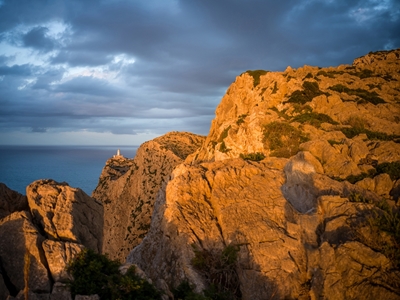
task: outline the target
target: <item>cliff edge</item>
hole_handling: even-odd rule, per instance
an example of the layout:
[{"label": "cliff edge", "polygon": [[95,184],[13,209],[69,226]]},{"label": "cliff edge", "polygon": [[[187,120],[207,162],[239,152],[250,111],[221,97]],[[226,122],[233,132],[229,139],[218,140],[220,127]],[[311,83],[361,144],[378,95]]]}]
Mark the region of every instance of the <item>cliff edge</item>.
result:
[{"label": "cliff edge", "polygon": [[191,155],[173,170],[171,179],[158,194],[149,232],[140,244],[128,255],[128,263],[137,263],[155,283],[169,295],[180,283],[189,282],[198,292],[211,290],[234,299],[400,299],[399,209],[400,165],[400,99],[399,95],[400,67],[400,50],[371,53],[354,61],[353,65],[325,68],[305,66],[296,70],[289,67],[283,72],[247,71],[236,78],[219,105],[208,136],[200,149]]},{"label": "cliff edge", "polygon": [[118,259],[123,263],[131,249],[140,243],[148,231],[156,196],[163,182],[168,181],[172,171],[178,164],[182,163],[187,156],[199,148],[205,138],[201,136],[184,132],[171,132],[141,145],[133,159],[129,159],[122,156],[109,159],[101,174],[98,185],[92,193],[92,197],[102,202],[104,207],[104,220],[102,253],[106,253],[113,259]]}]

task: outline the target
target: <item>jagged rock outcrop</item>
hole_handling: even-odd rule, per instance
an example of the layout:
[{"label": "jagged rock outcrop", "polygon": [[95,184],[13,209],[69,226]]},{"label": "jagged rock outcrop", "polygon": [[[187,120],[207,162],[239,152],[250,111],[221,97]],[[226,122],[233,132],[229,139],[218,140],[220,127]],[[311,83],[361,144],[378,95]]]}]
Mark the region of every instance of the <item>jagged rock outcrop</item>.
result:
[{"label": "jagged rock outcrop", "polygon": [[27,187],[27,194],[30,210],[36,223],[40,225],[49,239],[67,241],[84,245],[89,248],[100,252],[102,245],[103,211],[102,204],[89,196],[80,189],[69,187],[67,183],[59,183],[52,180],[39,180],[34,182]]},{"label": "jagged rock outcrop", "polygon": [[[243,299],[319,299],[374,299],[399,299],[400,289],[395,284],[400,278],[400,270],[393,270],[387,257],[353,237],[357,231],[354,222],[355,215],[362,219],[361,211],[366,209],[366,204],[349,202],[349,197],[354,193],[361,193],[371,199],[378,199],[377,196],[347,182],[338,182],[315,172],[310,164],[298,157],[288,162],[284,171],[270,166],[278,164],[268,160],[257,163],[237,159],[211,163],[203,163],[197,166],[181,165],[174,170],[173,178],[159,196],[150,231],[142,243],[131,252],[128,261],[136,263],[158,284],[164,279],[170,286],[188,279],[201,290],[206,284],[191,263],[195,255],[193,244],[199,249],[222,249],[231,244],[240,246],[237,268]],[[374,239],[371,234],[367,239]]]},{"label": "jagged rock outcrop", "polygon": [[399,224],[398,196],[400,161],[400,102],[398,86],[400,79],[400,49],[395,51],[374,53],[355,60],[352,66],[344,65],[334,68],[303,67],[296,70],[289,67],[283,72],[248,71],[236,78],[219,105],[208,136],[202,147],[174,169],[171,180],[165,183],[157,198],[149,232],[142,242],[128,255],[128,262],[137,264],[160,288],[175,287],[186,279],[200,291],[210,284],[210,277],[198,268],[200,252],[214,253],[232,245],[239,249],[235,270],[243,299],[400,299],[399,234],[394,228]]},{"label": "jagged rock outcrop", "polygon": [[[97,251],[101,250],[103,218],[103,209],[101,203],[85,194],[82,190],[70,187],[65,183],[59,183],[52,180],[39,180],[34,182],[27,187],[27,197],[23,196],[1,185],[0,196],[4,213],[0,221],[0,267],[1,271],[0,296],[5,298],[9,295],[20,299],[24,299],[26,281],[29,287],[26,291],[31,299],[71,299],[70,293],[64,285],[70,278],[66,272],[66,265],[85,247]],[[55,282],[56,288],[52,287]]]},{"label": "jagged rock outcrop", "polygon": [[[198,152],[189,157],[187,161],[203,161],[218,160],[238,157],[242,154],[261,152],[267,155],[283,155],[288,157],[297,151],[285,153],[283,147],[297,149],[307,138],[312,140],[314,152],[321,151],[314,156],[319,157],[326,173],[332,173],[332,163],[344,170],[339,176],[343,178],[362,173],[363,169],[357,165],[363,159],[378,160],[379,163],[400,160],[400,145],[392,141],[400,139],[400,111],[398,86],[400,79],[400,49],[390,52],[380,52],[356,59],[352,65],[342,65],[338,67],[322,68],[305,66],[296,70],[289,67],[283,72],[249,71],[241,74],[229,88],[216,110],[216,117],[213,121],[206,141]],[[276,131],[281,135],[270,134],[269,129]],[[300,129],[302,136],[294,129]]]},{"label": "jagged rock outcrop", "polygon": [[119,157],[112,158],[107,161],[100,177],[98,185],[91,196],[102,202],[104,206],[104,217],[103,244],[102,253],[108,253],[111,258],[125,261],[126,257],[131,249],[139,244],[149,229],[151,216],[156,195],[163,182],[167,181],[174,167],[182,162],[187,156],[195,151],[204,142],[204,137],[186,132],[171,132],[143,144],[138,149],[134,159]]}]

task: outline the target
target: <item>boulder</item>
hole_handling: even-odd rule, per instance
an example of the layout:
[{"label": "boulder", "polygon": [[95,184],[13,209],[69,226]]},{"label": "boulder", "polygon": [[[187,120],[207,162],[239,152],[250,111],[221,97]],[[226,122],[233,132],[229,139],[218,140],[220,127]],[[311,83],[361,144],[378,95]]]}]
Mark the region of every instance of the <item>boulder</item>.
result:
[{"label": "boulder", "polygon": [[44,239],[32,222],[29,212],[15,212],[0,220],[0,256],[2,264],[2,271],[3,278],[7,278],[12,286],[16,288],[14,292],[22,291],[25,287],[27,281],[29,290],[33,292],[45,293],[49,293],[51,289],[51,281],[49,277],[44,254],[41,245]]},{"label": "boulder", "polygon": [[59,183],[53,180],[39,180],[30,184],[27,188],[27,196],[30,209],[34,222],[38,224],[43,229],[45,234],[51,239],[76,243],[97,251],[101,251],[102,243],[103,213],[103,207],[101,203],[90,197],[80,189],[69,187],[67,183]]},{"label": "boulder", "polygon": [[66,269],[69,263],[84,249],[83,245],[70,242],[57,241],[49,240],[45,240],[42,244],[43,249],[52,278],[56,282],[67,282],[73,278],[67,273]]},{"label": "boulder", "polygon": [[301,150],[310,152],[314,156],[321,162],[325,174],[335,177],[339,177],[343,179],[351,175],[359,175],[361,172],[357,165],[347,154],[348,148],[343,151],[342,152],[340,148],[336,148],[330,145],[328,141],[324,140],[314,140],[301,144]]}]

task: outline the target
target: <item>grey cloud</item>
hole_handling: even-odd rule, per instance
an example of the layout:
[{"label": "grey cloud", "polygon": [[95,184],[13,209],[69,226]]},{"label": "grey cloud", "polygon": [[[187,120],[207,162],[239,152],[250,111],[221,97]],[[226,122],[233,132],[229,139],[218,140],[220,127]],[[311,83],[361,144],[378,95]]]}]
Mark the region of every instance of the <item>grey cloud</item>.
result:
[{"label": "grey cloud", "polygon": [[79,76],[58,85],[54,88],[54,92],[62,92],[84,94],[105,97],[117,97],[123,95],[123,92],[119,90],[115,87],[111,85],[105,80],[100,79],[89,76]]},{"label": "grey cloud", "polygon": [[72,51],[62,50],[56,55],[50,59],[51,63],[55,65],[60,64],[66,63],[70,66],[74,67],[75,66],[94,66],[105,65],[109,63],[112,59],[109,54],[94,50],[90,51],[91,50],[77,51]]},{"label": "grey cloud", "polygon": [[0,77],[1,75],[14,76],[30,76],[34,73],[33,70],[34,67],[28,64],[23,64],[25,65],[14,65],[10,67],[5,65],[0,65]]},{"label": "grey cloud", "polygon": [[[0,8],[0,41],[24,48],[39,50],[43,53],[52,49],[52,57],[43,57],[43,66],[24,64],[10,66],[12,53],[0,54],[0,105],[0,128],[30,128],[34,130],[85,130],[118,134],[135,134],[145,132],[161,134],[171,130],[183,130],[206,134],[215,110],[227,88],[239,74],[249,69],[283,70],[289,65],[296,68],[305,64],[323,66],[351,63],[354,58],[387,47],[400,47],[400,2],[396,0],[382,2],[371,0],[328,1],[322,0],[300,0],[276,1],[254,0],[136,1],[83,1],[7,0]],[[47,25],[50,21],[58,21],[69,27],[56,41],[50,36]],[[74,67],[87,70],[100,69],[110,77],[81,75],[67,79]],[[119,55],[136,61],[129,64],[113,61]],[[20,34],[22,25],[30,30],[21,38]]]},{"label": "grey cloud", "polygon": [[36,127],[32,127],[31,130],[32,132],[43,133],[47,132],[47,129],[46,128]]},{"label": "grey cloud", "polygon": [[39,26],[32,29],[22,37],[22,39],[24,46],[33,48],[44,51],[49,51],[53,49],[56,43],[53,39],[49,38],[47,34],[49,30],[48,28],[40,26]]}]

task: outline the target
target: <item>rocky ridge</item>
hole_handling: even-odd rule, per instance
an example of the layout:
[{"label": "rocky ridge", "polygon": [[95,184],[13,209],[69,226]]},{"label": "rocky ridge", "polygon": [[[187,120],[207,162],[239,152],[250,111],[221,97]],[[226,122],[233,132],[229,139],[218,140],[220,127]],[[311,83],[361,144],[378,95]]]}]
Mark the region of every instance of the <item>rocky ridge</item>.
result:
[{"label": "rocky ridge", "polygon": [[79,189],[70,187],[65,183],[59,183],[52,180],[38,180],[29,185],[26,197],[9,189],[4,184],[0,185],[0,203],[2,203],[2,217],[0,221],[0,299],[6,299],[9,295],[21,300],[24,296],[24,291],[28,291],[30,299],[71,299],[66,283],[70,278],[66,271],[67,264],[84,248],[89,248],[97,252],[101,250],[102,243],[103,209],[102,205]]},{"label": "rocky ridge", "polygon": [[400,235],[396,229],[400,223],[398,203],[400,166],[400,100],[399,95],[400,65],[400,50],[371,53],[354,61],[353,65],[344,65],[334,68],[303,67],[296,70],[289,67],[283,72],[248,71],[237,77],[218,106],[209,134],[201,148],[173,170],[171,179],[158,194],[149,232],[140,245],[133,249],[128,258],[128,263],[137,263],[157,285],[168,293],[181,282],[188,281],[199,291],[216,282],[210,274],[214,266],[198,267],[199,261],[232,246],[238,251],[234,270],[221,278],[235,278],[241,292],[235,296],[245,299],[400,299],[398,251]]},{"label": "rocky ridge", "polygon": [[104,220],[102,253],[107,253],[110,258],[124,262],[131,249],[140,243],[148,231],[150,223],[156,196],[163,182],[168,181],[172,171],[178,164],[182,163],[187,156],[199,148],[204,140],[202,136],[184,132],[171,132],[141,145],[138,149],[134,159],[129,159],[122,156],[109,159],[101,174],[98,185],[92,194],[94,198],[102,202],[104,207]]}]

